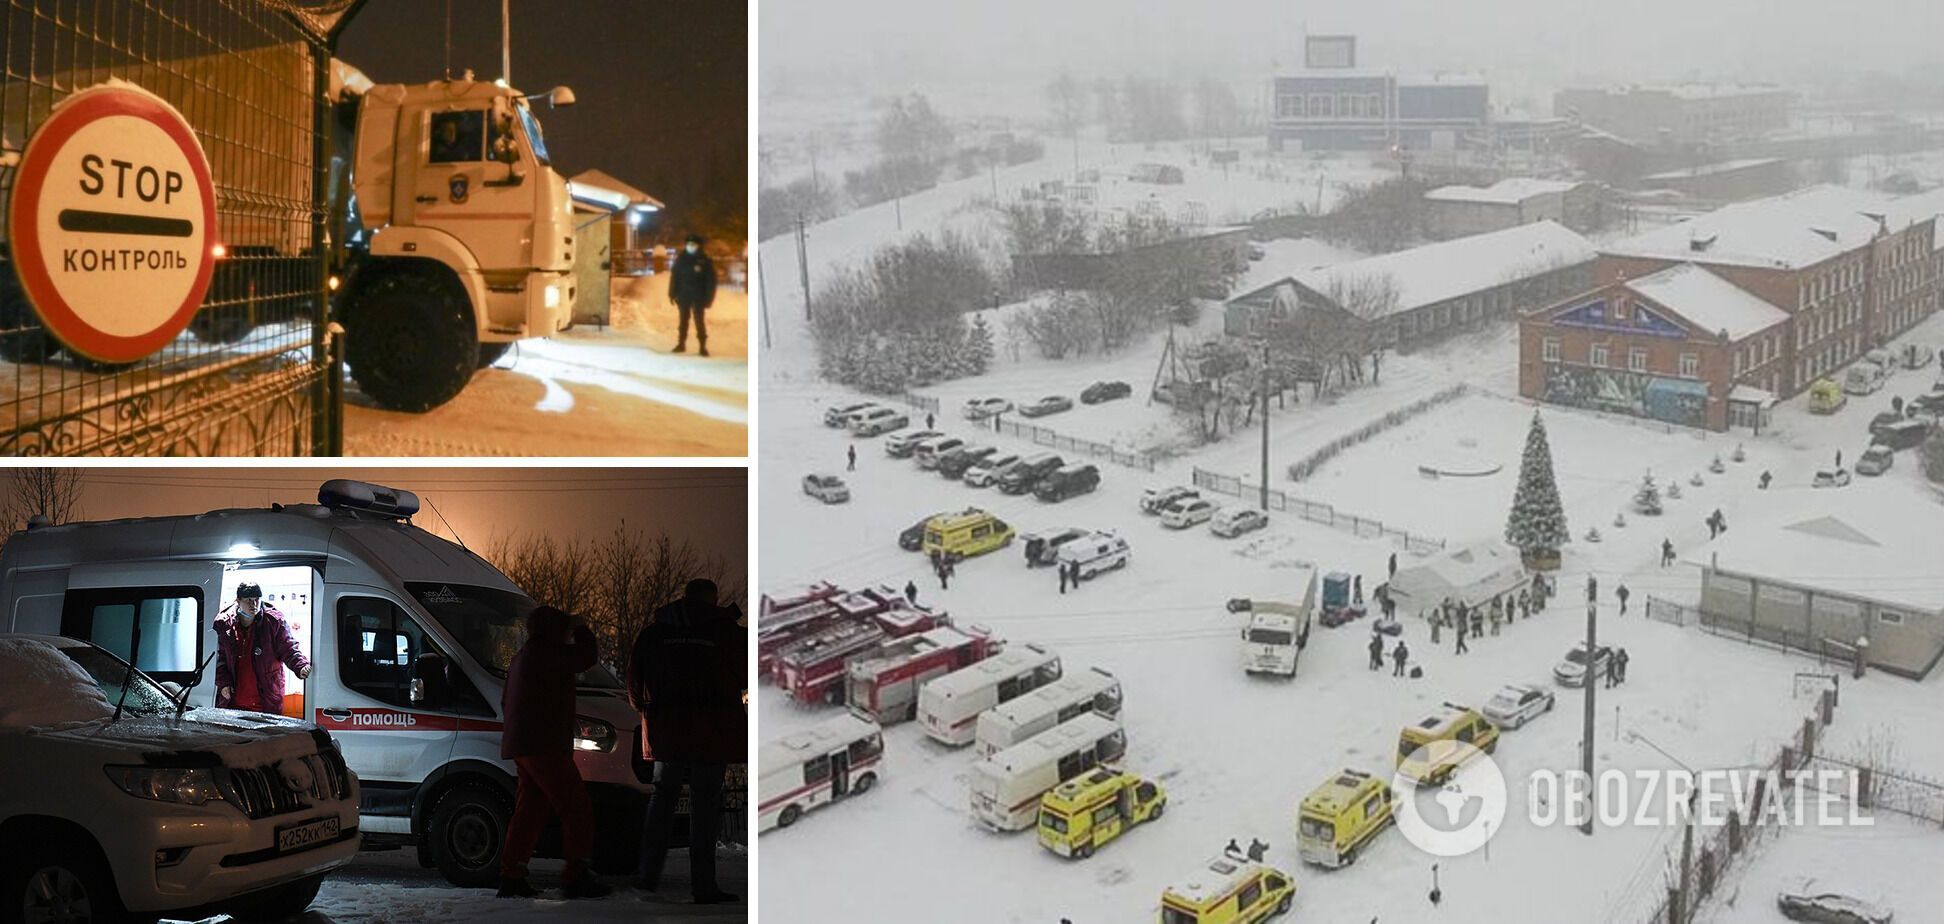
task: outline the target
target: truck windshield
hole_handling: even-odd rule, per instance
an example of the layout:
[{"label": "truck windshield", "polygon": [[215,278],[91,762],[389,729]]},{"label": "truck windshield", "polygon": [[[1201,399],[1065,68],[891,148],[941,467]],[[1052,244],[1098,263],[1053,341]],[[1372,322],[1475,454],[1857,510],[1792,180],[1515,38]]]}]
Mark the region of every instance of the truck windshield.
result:
[{"label": "truck windshield", "polygon": [[[537,605],[522,593],[475,586],[430,582],[406,582],[407,590],[458,642],[477,663],[496,676],[505,678],[511,661],[525,640],[525,618]],[[617,689],[622,685],[605,666],[598,664],[578,676],[578,685],[585,687]]]},{"label": "truck windshield", "polygon": [[129,672],[127,663],[99,649],[88,647],[63,647],[60,651],[86,671],[101,688],[109,703],[122,703],[123,683],[125,679],[129,680],[124,711],[137,714],[173,713],[175,706],[164,691],[141,671]]},{"label": "truck windshield", "polygon": [[536,159],[540,165],[550,165],[550,160],[540,124],[529,108],[523,105],[518,108],[523,125]]}]

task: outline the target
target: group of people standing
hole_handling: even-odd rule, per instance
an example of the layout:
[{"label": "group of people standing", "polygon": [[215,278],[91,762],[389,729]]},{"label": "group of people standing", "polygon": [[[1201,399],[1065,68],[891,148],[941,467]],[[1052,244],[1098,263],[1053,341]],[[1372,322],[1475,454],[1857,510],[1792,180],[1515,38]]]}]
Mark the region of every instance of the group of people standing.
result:
[{"label": "group of people standing", "polygon": [[1431,644],[1440,644],[1442,633],[1448,629],[1454,632],[1454,654],[1465,654],[1470,650],[1469,641],[1484,638],[1488,625],[1491,636],[1498,636],[1503,625],[1522,619],[1529,619],[1533,613],[1543,611],[1555,591],[1551,580],[1542,574],[1536,574],[1527,586],[1520,588],[1516,594],[1509,592],[1494,595],[1489,604],[1473,605],[1465,601],[1446,598],[1436,607],[1420,615],[1430,624]]}]

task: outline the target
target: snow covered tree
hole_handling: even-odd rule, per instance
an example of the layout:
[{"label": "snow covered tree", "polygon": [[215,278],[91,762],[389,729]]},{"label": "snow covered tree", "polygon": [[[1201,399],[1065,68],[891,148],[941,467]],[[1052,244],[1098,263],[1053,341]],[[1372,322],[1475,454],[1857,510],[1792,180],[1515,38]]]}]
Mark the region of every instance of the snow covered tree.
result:
[{"label": "snow covered tree", "polygon": [[1643,476],[1641,484],[1637,489],[1633,501],[1633,509],[1638,513],[1651,516],[1659,516],[1662,512],[1661,492],[1650,472]]},{"label": "snow covered tree", "polygon": [[1524,451],[1520,476],[1505,532],[1506,541],[1520,550],[1529,561],[1556,560],[1560,548],[1572,540],[1557,486],[1552,457],[1545,428],[1539,413],[1535,410]]},{"label": "snow covered tree", "polygon": [[983,314],[974,316],[967,342],[966,355],[969,367],[967,375],[982,375],[989,369],[995,353],[993,334],[986,322]]}]

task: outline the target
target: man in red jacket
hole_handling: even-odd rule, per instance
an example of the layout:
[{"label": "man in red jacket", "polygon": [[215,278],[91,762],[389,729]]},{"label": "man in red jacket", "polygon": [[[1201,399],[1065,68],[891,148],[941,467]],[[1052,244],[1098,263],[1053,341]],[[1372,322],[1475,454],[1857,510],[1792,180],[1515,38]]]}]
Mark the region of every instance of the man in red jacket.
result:
[{"label": "man in red jacket", "polygon": [[527,616],[528,639],[510,663],[503,700],[502,757],[513,760],[518,768],[516,806],[503,843],[499,897],[530,897],[539,893],[527,881],[527,866],[550,813],[560,816],[565,867],[561,889],[566,898],[597,898],[612,890],[593,876],[589,867],[594,840],[592,803],[573,759],[577,675],[598,661],[598,643],[582,619],[543,605]]},{"label": "man in red jacket", "polygon": [[213,622],[220,647],[216,667],[216,707],[281,714],[285,692],[284,666],[303,679],[310,675],[311,665],[296,643],[282,614],[273,606],[262,602],[262,590],[257,584],[245,582],[238,585],[235,603],[225,608]]},{"label": "man in red jacket", "polygon": [[677,803],[684,783],[690,790],[689,853],[692,895],[697,903],[727,903],[738,897],[718,889],[714,855],[721,821],[721,796],[727,764],[746,762],[746,708],[742,700],[747,664],[746,631],[736,623],[733,608],[718,607],[716,584],[707,580],[690,581],[684,599],[657,610],[654,621],[636,637],[628,668],[630,699],[644,718],[644,756],[656,762],[657,776],[643,831],[639,885],[648,891],[658,890]]}]

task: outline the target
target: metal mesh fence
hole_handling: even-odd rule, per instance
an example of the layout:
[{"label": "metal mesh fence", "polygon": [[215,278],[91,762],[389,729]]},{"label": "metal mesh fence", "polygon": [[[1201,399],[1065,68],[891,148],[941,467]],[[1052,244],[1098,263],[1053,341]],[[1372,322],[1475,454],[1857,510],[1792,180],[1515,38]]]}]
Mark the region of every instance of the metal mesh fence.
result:
[{"label": "metal mesh fence", "polygon": [[210,165],[216,199],[215,241],[224,246],[208,291],[188,330],[139,363],[110,364],[83,357],[45,330],[17,280],[12,243],[0,238],[0,455],[307,455],[337,452],[339,407],[334,343],[328,333],[323,253],[327,42],[314,17],[286,3],[236,0],[0,0],[0,211],[11,205],[18,157],[58,102],[80,90],[118,79],[138,85],[172,105],[193,127]]},{"label": "metal mesh fence", "polygon": [[[1309,501],[1277,489],[1267,491],[1267,505],[1270,510],[1290,512],[1305,520],[1348,531],[1361,538],[1380,538],[1393,540],[1408,551],[1419,554],[1429,554],[1446,548],[1447,540],[1393,527],[1380,520],[1356,515],[1336,508],[1331,504]],[[1259,499],[1262,495],[1261,488],[1238,478],[1196,468],[1193,472],[1193,485],[1213,492],[1250,500]]]}]

